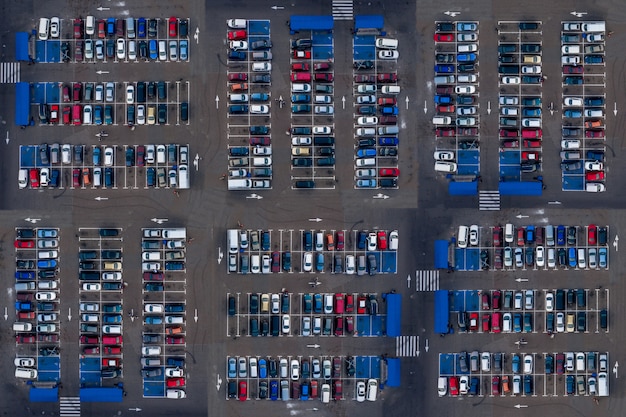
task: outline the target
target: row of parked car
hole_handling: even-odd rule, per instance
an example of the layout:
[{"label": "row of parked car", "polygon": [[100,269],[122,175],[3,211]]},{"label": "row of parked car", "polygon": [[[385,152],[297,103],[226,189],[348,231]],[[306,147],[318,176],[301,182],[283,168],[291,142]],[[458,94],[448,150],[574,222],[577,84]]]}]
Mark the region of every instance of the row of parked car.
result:
[{"label": "row of parked car", "polygon": [[[58,229],[31,229],[21,228],[16,230],[16,239],[14,243],[16,252],[15,293],[16,320],[13,324],[17,345],[38,343],[42,347],[54,349],[58,346],[60,332],[58,310],[58,279],[57,275],[59,239]],[[31,352],[18,352],[18,356],[14,361],[16,378],[36,379],[38,375],[36,367],[36,358],[28,356]],[[35,255],[35,259],[30,258],[29,252]]]},{"label": "row of parked car", "polygon": [[[547,246],[581,246],[594,247],[607,245],[608,239],[608,227],[599,226],[592,224],[585,226],[574,226],[554,225],[538,226],[531,225],[515,227],[512,223],[507,223],[504,228],[497,226],[492,227],[490,232],[491,241],[483,241],[481,245],[480,238],[482,228],[478,225],[464,226],[459,226],[457,243],[460,248],[465,248],[469,246],[491,246],[495,248],[506,246],[513,246],[514,242],[520,247],[528,245]],[[584,229],[580,234],[579,229]],[[581,235],[586,234],[586,239]]]},{"label": "row of parked car", "polygon": [[399,134],[398,120],[399,108],[397,101],[397,96],[402,89],[397,84],[398,80],[397,71],[397,61],[399,54],[397,50],[399,43],[397,39],[384,37],[377,37],[375,41],[376,55],[373,62],[354,61],[354,91],[356,110],[354,117],[355,136],[357,141],[355,145],[355,188],[359,189],[382,188],[398,188],[397,180],[400,173],[398,168]]}]

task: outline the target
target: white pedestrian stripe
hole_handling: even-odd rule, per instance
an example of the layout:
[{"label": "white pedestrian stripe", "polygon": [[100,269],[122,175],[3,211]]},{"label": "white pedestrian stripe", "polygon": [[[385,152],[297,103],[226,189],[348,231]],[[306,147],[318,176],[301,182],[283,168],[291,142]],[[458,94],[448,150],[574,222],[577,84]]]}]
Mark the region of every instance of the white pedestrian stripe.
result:
[{"label": "white pedestrian stripe", "polygon": [[60,417],[80,417],[80,397],[60,397]]},{"label": "white pedestrian stripe", "polygon": [[419,336],[400,336],[396,338],[396,357],[417,357],[419,349]]},{"label": "white pedestrian stripe", "polygon": [[333,20],[353,20],[353,0],[333,0],[332,5]]},{"label": "white pedestrian stripe", "polygon": [[18,62],[2,62],[0,65],[0,84],[7,84],[16,83],[20,82],[20,72],[21,64]]},{"label": "white pedestrian stripe", "polygon": [[415,292],[424,292],[435,291],[439,289],[439,270],[422,270],[420,271],[416,271],[416,277]]},{"label": "white pedestrian stripe", "polygon": [[484,211],[500,211],[500,195],[499,191],[479,191],[479,210]]}]

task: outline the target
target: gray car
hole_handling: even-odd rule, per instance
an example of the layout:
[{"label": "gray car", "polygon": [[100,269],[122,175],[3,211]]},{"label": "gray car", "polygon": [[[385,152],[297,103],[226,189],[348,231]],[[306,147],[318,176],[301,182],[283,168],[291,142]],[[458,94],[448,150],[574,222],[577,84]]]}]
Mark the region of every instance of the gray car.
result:
[{"label": "gray car", "polygon": [[468,372],[469,372],[467,360],[467,352],[465,351],[459,353],[459,364],[461,372],[465,373]]}]

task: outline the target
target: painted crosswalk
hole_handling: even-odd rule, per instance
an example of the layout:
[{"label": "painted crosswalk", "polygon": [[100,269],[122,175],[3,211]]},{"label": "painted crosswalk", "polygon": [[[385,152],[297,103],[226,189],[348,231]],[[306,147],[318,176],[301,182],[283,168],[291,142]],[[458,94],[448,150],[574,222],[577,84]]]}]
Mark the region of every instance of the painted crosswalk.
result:
[{"label": "painted crosswalk", "polygon": [[332,0],[332,12],[334,20],[353,20],[353,0]]},{"label": "painted crosswalk", "polygon": [[479,210],[484,211],[500,211],[500,195],[499,191],[479,191]]},{"label": "painted crosswalk", "polygon": [[422,270],[420,271],[416,271],[416,275],[415,292],[422,292],[435,291],[439,289],[439,270]]},{"label": "painted crosswalk", "polygon": [[419,336],[400,336],[396,338],[396,357],[415,357],[419,356]]},{"label": "painted crosswalk", "polygon": [[60,414],[59,412],[60,417],[80,417],[81,412],[80,409],[80,397],[60,397]]},{"label": "painted crosswalk", "polygon": [[18,62],[2,62],[0,65],[0,84],[8,84],[20,82],[20,72],[21,64]]}]

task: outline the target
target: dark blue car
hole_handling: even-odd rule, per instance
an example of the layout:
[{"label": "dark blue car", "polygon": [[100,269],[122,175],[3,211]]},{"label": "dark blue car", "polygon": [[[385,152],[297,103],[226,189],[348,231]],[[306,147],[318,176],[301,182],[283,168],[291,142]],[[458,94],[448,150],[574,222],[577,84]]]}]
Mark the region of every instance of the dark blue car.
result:
[{"label": "dark blue car", "polygon": [[137,26],[138,32],[137,34],[139,38],[145,38],[146,36],[146,19],[144,18],[139,18],[137,21]]},{"label": "dark blue car", "polygon": [[434,71],[437,73],[454,73],[455,71],[455,67],[452,65],[444,65],[438,64],[434,66]]},{"label": "dark blue car", "polygon": [[149,43],[149,53],[150,59],[155,60],[158,58],[158,52],[157,41],[155,40],[150,40]]},{"label": "dark blue car", "polygon": [[323,272],[324,270],[324,257],[323,253],[319,253],[319,251],[316,255],[316,270],[319,272]]},{"label": "dark blue car", "polygon": [[35,272],[33,271],[16,271],[15,274],[15,278],[18,279],[34,279],[35,277]]},{"label": "dark blue car", "polygon": [[232,60],[236,60],[241,61],[246,59],[246,53],[242,51],[237,51],[231,50],[228,55],[228,59]]},{"label": "dark blue car", "polygon": [[568,265],[573,268],[575,268],[577,265],[576,249],[574,248],[569,248],[568,251]]},{"label": "dark blue car", "polygon": [[276,380],[271,380],[270,383],[270,399],[274,401],[276,401],[278,398],[278,381]]},{"label": "dark blue car", "polygon": [[398,138],[396,137],[379,137],[379,145],[382,146],[397,146],[399,142]]},{"label": "dark blue car", "polygon": [[565,244],[565,228],[563,225],[559,225],[557,228],[557,245],[561,245],[561,246]]},{"label": "dark blue car", "polygon": [[451,96],[442,96],[436,95],[434,99],[436,105],[437,104],[448,104],[453,103],[453,100]]}]

